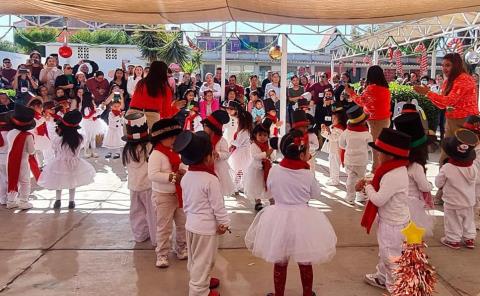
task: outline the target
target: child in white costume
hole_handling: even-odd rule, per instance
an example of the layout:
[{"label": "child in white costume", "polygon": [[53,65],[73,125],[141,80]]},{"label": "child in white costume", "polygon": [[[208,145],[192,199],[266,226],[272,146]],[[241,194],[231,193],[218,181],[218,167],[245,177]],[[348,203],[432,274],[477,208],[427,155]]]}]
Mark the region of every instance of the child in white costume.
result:
[{"label": "child in white costume", "polygon": [[212,289],[218,287],[220,283],[218,279],[211,277],[211,272],[215,264],[215,259],[218,248],[218,237],[228,230],[230,222],[221,191],[220,183],[213,169],[214,162],[212,145],[208,135],[204,132],[193,133],[186,131],[178,136],[174,145],[174,150],[180,153],[184,164],[189,166],[187,172],[180,183],[183,191],[184,209],[186,216],[186,232],[188,251],[188,269],[190,277],[189,284],[189,296],[198,296],[202,295],[219,296],[218,292]]},{"label": "child in white costume", "polygon": [[246,245],[252,254],[274,264],[274,277],[275,295],[284,295],[287,272],[287,266],[290,259],[296,262],[299,266],[303,289],[303,295],[314,295],[312,290],[313,282],[312,263],[323,263],[331,260],[335,254],[337,238],[328,218],[319,210],[308,206],[308,201],[313,198],[318,200],[321,196],[321,191],[313,173],[309,169],[307,161],[310,157],[308,150],[308,137],[297,130],[293,130],[283,137],[280,144],[280,149],[284,157],[279,166],[275,166],[271,169],[267,182],[267,188],[275,200],[275,205],[264,208],[256,217],[247,232],[245,238]]},{"label": "child in white costume", "polygon": [[109,102],[108,99],[104,102],[98,107],[94,103],[91,93],[84,93],[81,109],[80,110],[83,116],[83,120],[81,122],[82,133],[84,137],[85,157],[98,157],[98,154],[96,152],[96,135],[104,135],[108,128],[107,124],[99,117],[104,111],[106,106]]},{"label": "child in white costume", "polygon": [[126,136],[122,139],[127,141],[123,151],[122,160],[127,169],[128,175],[128,188],[130,191],[130,198],[131,202],[130,209],[130,223],[133,235],[136,242],[142,242],[150,238],[152,245],[156,245],[156,215],[154,206],[151,198],[152,192],[152,184],[148,177],[148,157],[151,147],[146,117],[143,113],[137,112],[125,116],[126,126]]},{"label": "child in white costume", "polygon": [[467,248],[471,249],[475,248],[476,232],[474,214],[474,207],[476,203],[475,192],[475,188],[477,180],[478,170],[473,163],[476,157],[474,149],[478,142],[478,138],[472,131],[465,129],[459,129],[455,132],[455,136],[444,139],[443,148],[448,157],[446,162],[441,168],[435,180],[435,185],[443,190],[442,200],[444,201],[444,220],[445,236],[441,238],[441,243],[453,249],[460,249],[462,241]]},{"label": "child in white costume", "polygon": [[347,116],[344,108],[340,105],[335,102],[332,106],[332,124],[329,128],[325,125],[322,125],[321,130],[321,136],[328,140],[324,144],[324,145],[328,143],[329,147],[328,146],[329,156],[328,155],[329,163],[329,170],[330,178],[325,185],[332,186],[336,186],[340,184],[339,175],[340,177],[340,168],[342,164],[341,156],[342,152],[339,146],[339,140],[347,125]]},{"label": "child in white costume", "polygon": [[188,130],[194,132],[202,131],[203,130],[202,119],[199,112],[199,106],[198,102],[193,101],[190,103],[190,107],[189,114],[185,119],[184,127],[183,128],[184,130]]},{"label": "child in white costume", "polygon": [[[34,144],[36,152],[37,160],[45,162],[45,156],[42,152],[49,150],[52,145],[49,136],[46,122],[46,118],[43,115],[43,102],[39,99],[34,99],[29,102],[29,107],[35,111],[35,119],[36,125],[32,132],[34,136]],[[48,158],[48,151],[47,156]]]},{"label": "child in white costume", "polygon": [[[366,168],[369,160],[368,157],[368,143],[373,141],[372,135],[369,133],[368,126],[365,124],[368,117],[359,106],[356,105],[347,110],[347,118],[348,116],[347,129],[340,135],[339,142],[339,147],[345,150],[345,158],[344,162],[347,175],[346,189],[347,189],[346,201],[350,204],[354,204],[356,198],[355,185],[358,181],[364,177],[366,172]],[[363,200],[360,196],[356,200],[361,201]]]},{"label": "child in white costume", "polygon": [[44,161],[44,165],[46,164],[53,159],[54,155],[51,143],[54,138],[58,136],[56,132],[56,127],[57,125],[55,121],[55,117],[57,120],[62,117],[58,116],[60,115],[55,114],[55,106],[53,101],[50,101],[43,104],[44,115],[47,132],[50,142],[50,147],[42,151],[44,158],[43,163]]},{"label": "child in white costume", "polygon": [[230,156],[229,148],[226,140],[223,136],[222,127],[229,122],[229,116],[227,112],[223,110],[216,110],[202,122],[204,131],[209,135],[214,151],[213,153],[215,162],[214,164],[215,172],[219,180],[222,189],[222,193],[224,196],[228,196],[234,193],[235,187],[232,178],[232,170],[228,163],[228,159]]},{"label": "child in white costume", "polygon": [[252,141],[250,145],[251,161],[245,173],[245,193],[248,198],[255,201],[255,210],[259,211],[263,208],[262,199],[269,199],[270,204],[274,204],[274,200],[271,198],[271,194],[267,189],[267,178],[272,165],[272,161],[274,158],[274,150],[269,145],[270,128],[273,123],[270,119],[266,118],[264,121],[256,125],[252,132]]},{"label": "child in white costume", "polygon": [[123,129],[124,119],[122,109],[122,105],[123,105],[121,101],[113,101],[111,107],[109,114],[108,123],[108,129],[105,135],[103,142],[103,147],[113,151],[115,153],[109,152],[106,154],[105,158],[109,158],[118,159],[120,156],[120,152],[121,148],[125,146],[125,141],[122,140],[124,127]]},{"label": "child in white costume", "polygon": [[230,147],[231,155],[229,159],[229,163],[234,172],[234,179],[235,189],[237,192],[244,189],[244,181],[245,173],[251,160],[250,149],[252,125],[253,125],[253,119],[250,113],[241,109],[238,114],[239,123],[237,132],[235,133],[234,138]]},{"label": "child in white costume", "polygon": [[78,110],[74,110],[66,113],[57,123],[57,135],[52,142],[52,146],[54,153],[54,159],[49,162],[44,168],[38,181],[38,185],[50,190],[56,190],[56,199],[53,208],[58,210],[61,206],[61,194],[63,189],[69,189],[69,201],[68,208],[71,209],[75,208],[75,200],[74,202],[76,188],[93,183],[96,172],[93,166],[79,156],[82,146],[83,138],[78,131],[82,116]]},{"label": "child in white costume", "polygon": [[370,285],[385,289],[392,293],[396,277],[394,272],[398,265],[391,259],[401,257],[404,237],[400,230],[406,227],[410,219],[409,210],[407,202],[409,186],[409,178],[407,169],[410,143],[410,136],[404,133],[384,127],[375,143],[370,143],[370,146],[379,152],[379,163],[372,181],[360,180],[356,185],[356,190],[365,192],[369,199],[361,223],[369,233],[378,213],[378,222],[377,237],[379,248],[379,261],[376,267],[376,273],[365,275],[365,282]]},{"label": "child in white costume", "polygon": [[8,191],[7,190],[8,186],[7,177],[7,169],[6,165],[8,156],[8,152],[9,144],[8,146],[7,136],[8,132],[12,129],[10,122],[10,117],[12,116],[12,112],[6,112],[0,114],[0,135],[1,139],[0,144],[0,205],[7,205],[7,195]]},{"label": "child in white costume", "polygon": [[238,129],[238,114],[241,110],[241,105],[236,101],[229,101],[229,105],[227,106],[226,110],[228,113],[230,118],[229,122],[225,127],[224,133],[224,137],[227,141],[227,143],[229,147],[231,146],[234,139],[234,136]]}]

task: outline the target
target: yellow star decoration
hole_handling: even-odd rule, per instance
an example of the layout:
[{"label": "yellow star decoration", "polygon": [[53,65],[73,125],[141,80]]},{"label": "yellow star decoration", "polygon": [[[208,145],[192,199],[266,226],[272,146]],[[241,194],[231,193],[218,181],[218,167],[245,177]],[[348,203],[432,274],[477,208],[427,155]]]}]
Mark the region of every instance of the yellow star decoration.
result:
[{"label": "yellow star decoration", "polygon": [[413,221],[410,221],[408,225],[401,231],[404,236],[405,236],[407,243],[408,244],[420,244],[423,242],[423,238],[425,231],[425,229],[417,226]]}]

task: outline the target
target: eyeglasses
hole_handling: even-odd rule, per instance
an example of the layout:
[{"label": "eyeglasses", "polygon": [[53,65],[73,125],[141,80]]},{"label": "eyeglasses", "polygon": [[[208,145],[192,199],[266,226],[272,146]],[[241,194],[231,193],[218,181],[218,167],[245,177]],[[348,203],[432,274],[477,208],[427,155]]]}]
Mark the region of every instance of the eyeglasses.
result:
[{"label": "eyeglasses", "polygon": [[2,63],[7,64],[11,64],[11,61],[5,61]]}]

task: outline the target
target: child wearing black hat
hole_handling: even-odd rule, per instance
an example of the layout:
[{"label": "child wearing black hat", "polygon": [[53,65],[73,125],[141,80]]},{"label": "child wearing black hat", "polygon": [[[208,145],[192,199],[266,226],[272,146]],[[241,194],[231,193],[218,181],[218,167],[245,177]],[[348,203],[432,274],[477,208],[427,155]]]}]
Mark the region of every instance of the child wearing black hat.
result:
[{"label": "child wearing black hat", "polygon": [[443,148],[448,158],[446,162],[441,168],[435,180],[435,185],[443,190],[442,200],[444,201],[444,218],[445,236],[441,238],[441,243],[453,249],[460,249],[462,241],[466,248],[472,249],[475,248],[475,244],[476,232],[474,214],[474,207],[476,202],[475,193],[475,188],[478,172],[478,168],[472,164],[476,157],[475,148],[479,141],[477,135],[471,131],[466,129],[458,129],[453,137],[444,138]]},{"label": "child wearing black hat", "polygon": [[267,191],[266,184],[269,172],[272,166],[272,161],[274,158],[273,154],[274,150],[269,145],[270,127],[272,123],[267,117],[262,123],[256,125],[252,132],[251,142],[250,147],[251,161],[245,173],[245,193],[248,198],[255,200],[255,209],[258,213],[263,207],[262,202],[262,198],[266,198],[270,199],[270,204],[274,203],[269,192]]},{"label": "child wearing black hat", "polygon": [[43,102],[39,99],[34,99],[29,102],[29,107],[33,109],[35,113],[34,117],[36,124],[35,128],[32,132],[34,136],[34,144],[37,156],[38,160],[39,159],[45,160],[45,156],[43,152],[50,149],[52,145],[49,137],[45,118],[43,114]]},{"label": "child wearing black hat", "polygon": [[7,166],[8,186],[7,209],[18,208],[25,210],[32,208],[32,204],[28,202],[31,188],[30,179],[30,169],[34,174],[37,179],[40,172],[34,155],[35,151],[33,135],[29,131],[35,127],[34,111],[28,107],[15,103],[14,112],[10,119],[11,124],[13,128],[7,134],[8,149]]},{"label": "child wearing black hat", "polygon": [[199,112],[199,106],[198,102],[192,101],[190,104],[189,115],[186,117],[183,129],[188,130],[194,132],[201,131],[203,130],[202,119]]},{"label": "child wearing black hat", "polygon": [[156,206],[156,227],[157,231],[156,236],[157,245],[155,250],[157,255],[156,266],[160,268],[166,268],[169,266],[168,255],[171,249],[170,244],[170,237],[172,233],[173,222],[175,222],[176,240],[175,250],[178,259],[183,260],[187,258],[186,242],[185,237],[185,222],[186,218],[183,209],[182,191],[180,186],[180,182],[185,172],[185,168],[181,164],[180,156],[172,150],[176,137],[182,132],[182,128],[176,120],[170,118],[166,118],[158,121],[153,124],[151,132],[151,141],[153,148],[148,161],[148,176],[152,183],[152,199]]},{"label": "child wearing black hat", "polygon": [[397,266],[391,259],[401,256],[404,237],[400,230],[406,227],[410,219],[409,210],[407,202],[409,181],[407,168],[410,149],[410,136],[399,131],[384,127],[376,141],[368,144],[374,149],[378,151],[380,164],[375,171],[373,181],[362,179],[356,185],[356,191],[364,191],[369,198],[362,219],[361,224],[369,233],[378,213],[378,223],[377,236],[379,247],[379,261],[376,274],[365,274],[365,282],[370,285],[385,289],[392,293],[396,277],[394,271]]},{"label": "child wearing black hat", "polygon": [[78,110],[73,110],[66,113],[57,123],[57,131],[58,137],[53,138],[52,145],[55,157],[44,168],[38,181],[38,185],[50,190],[56,190],[56,199],[53,208],[58,210],[61,206],[61,197],[62,189],[69,189],[69,203],[68,208],[71,209],[75,208],[75,192],[77,187],[86,185],[93,183],[96,172],[93,166],[79,156],[83,141],[83,137],[78,131],[82,116]]},{"label": "child wearing black hat", "polygon": [[97,107],[95,103],[91,93],[86,92],[83,97],[82,101],[82,105],[80,110],[82,114],[83,118],[81,122],[82,132],[85,137],[85,141],[84,145],[85,149],[85,158],[93,157],[97,159],[98,155],[96,152],[96,137],[104,135],[108,129],[107,124],[100,117],[104,111],[106,107],[106,105],[110,103],[113,97],[109,97],[107,100]]},{"label": "child wearing black hat", "polygon": [[218,292],[212,289],[218,287],[220,283],[218,279],[211,277],[211,272],[215,263],[215,259],[218,248],[218,236],[223,234],[229,229],[230,221],[224,202],[220,184],[213,168],[214,163],[213,148],[209,137],[205,132],[193,133],[186,131],[177,137],[174,146],[174,150],[180,153],[184,164],[189,166],[187,172],[180,183],[183,191],[184,209],[186,216],[186,232],[188,251],[188,268],[190,276],[189,287],[189,295],[200,295],[219,296]]},{"label": "child wearing black hat", "polygon": [[346,111],[348,119],[347,124],[347,129],[343,132],[339,138],[339,147],[345,150],[344,164],[347,175],[346,187],[347,189],[346,201],[350,204],[354,204],[356,199],[360,202],[365,199],[361,196],[356,197],[355,186],[356,183],[365,176],[367,165],[369,161],[368,154],[368,143],[373,141],[372,136],[369,131],[366,121],[368,117],[359,106],[356,105]]},{"label": "child wearing black hat", "polygon": [[226,110],[228,113],[230,118],[229,122],[225,127],[225,129],[224,136],[230,148],[234,139],[234,134],[237,132],[238,128],[238,113],[243,110],[242,109],[240,104],[236,101],[230,101],[228,107],[227,105]]},{"label": "child wearing black hat", "polygon": [[202,122],[204,131],[209,135],[213,148],[213,153],[215,162],[214,163],[215,172],[219,179],[221,186],[223,195],[228,196],[234,193],[235,187],[232,179],[230,166],[228,163],[228,159],[230,156],[229,147],[225,138],[223,138],[223,126],[229,122],[229,116],[227,112],[223,110],[216,110]]},{"label": "child wearing black hat", "polygon": [[244,175],[247,168],[251,160],[250,149],[251,138],[251,134],[253,127],[253,119],[250,113],[242,109],[238,114],[239,123],[237,132],[234,135],[234,139],[230,147],[231,155],[229,159],[229,163],[232,168],[234,172],[234,179],[235,189],[237,192],[244,189]]},{"label": "child wearing black hat", "polygon": [[[463,127],[475,133],[480,138],[480,115],[473,115],[469,116],[463,125]],[[478,214],[476,214],[477,218],[480,218],[480,157],[476,157],[474,161],[474,165],[478,168],[479,172],[477,176],[477,180],[475,189],[476,199],[476,207]],[[475,150],[476,155],[480,155],[480,142],[476,145],[474,150]],[[480,231],[480,221],[476,221],[476,229]]]},{"label": "child wearing black hat", "polygon": [[148,157],[151,149],[150,138],[146,116],[140,112],[136,112],[125,115],[126,129],[126,134],[122,138],[126,143],[122,153],[122,161],[127,170],[128,176],[128,188],[130,191],[130,223],[135,242],[142,242],[150,238],[151,245],[156,245],[156,215],[154,206],[152,200],[152,183],[148,177]]},{"label": "child wearing black hat", "polygon": [[307,119],[309,122],[309,124],[307,132],[309,141],[309,152],[311,156],[310,161],[309,159],[310,170],[315,174],[316,170],[315,165],[316,167],[316,154],[320,147],[320,145],[316,131],[315,126],[315,122],[314,118],[311,114],[307,113],[306,114]]},{"label": "child wearing black hat", "polygon": [[275,200],[275,205],[264,208],[255,218],[248,230],[245,237],[246,246],[254,255],[274,264],[273,272],[275,293],[270,295],[284,295],[288,263],[291,259],[299,265],[300,273],[304,295],[315,295],[312,290],[313,282],[312,263],[322,263],[330,261],[335,256],[336,235],[328,219],[324,213],[308,206],[309,199],[320,199],[321,191],[313,173],[309,169],[308,161],[310,157],[308,150],[308,137],[297,130],[293,130],[281,138],[280,149],[284,157],[279,166],[275,166],[271,169],[267,181],[267,189]]},{"label": "child wearing black hat", "polygon": [[412,112],[399,115],[393,120],[396,129],[411,136],[410,152],[409,157],[410,162],[408,166],[409,184],[409,195],[408,202],[411,219],[416,225],[425,229],[427,236],[433,236],[434,217],[430,212],[433,208],[433,202],[431,192],[433,185],[427,180],[426,173],[426,165],[428,157],[427,137],[424,131],[421,119],[418,112]]},{"label": "child wearing black hat", "polygon": [[10,117],[12,116],[12,112],[7,112],[3,113],[0,113],[0,205],[7,205],[7,195],[8,191],[7,190],[8,186],[7,179],[7,168],[6,166],[8,154],[8,148],[9,146],[7,140],[7,134],[12,128],[10,121]]},{"label": "child wearing black hat", "polygon": [[265,117],[270,119],[273,123],[271,127],[271,135],[275,137],[279,136],[279,130],[282,125],[283,125],[283,121],[280,121],[277,116],[277,111],[274,100],[273,100],[269,98],[264,100],[264,106],[266,115]]}]

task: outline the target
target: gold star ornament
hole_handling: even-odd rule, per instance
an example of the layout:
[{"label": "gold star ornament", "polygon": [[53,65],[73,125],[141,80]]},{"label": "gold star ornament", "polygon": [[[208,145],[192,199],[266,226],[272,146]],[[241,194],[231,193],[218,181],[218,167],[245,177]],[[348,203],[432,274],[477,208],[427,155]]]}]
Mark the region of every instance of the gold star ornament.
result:
[{"label": "gold star ornament", "polygon": [[417,226],[413,221],[410,221],[408,225],[401,231],[402,233],[405,237],[406,238],[407,244],[422,244],[423,240],[423,237],[425,233],[425,229]]}]

